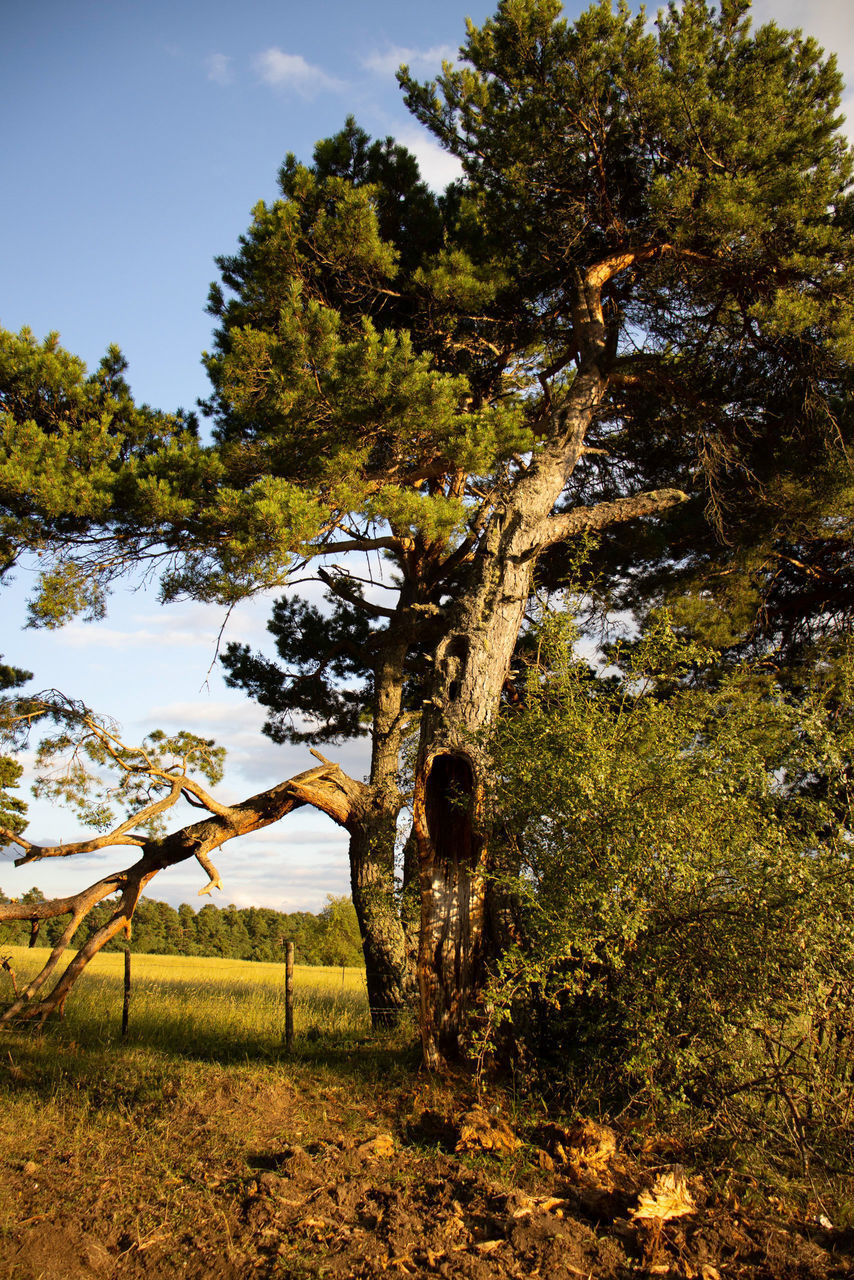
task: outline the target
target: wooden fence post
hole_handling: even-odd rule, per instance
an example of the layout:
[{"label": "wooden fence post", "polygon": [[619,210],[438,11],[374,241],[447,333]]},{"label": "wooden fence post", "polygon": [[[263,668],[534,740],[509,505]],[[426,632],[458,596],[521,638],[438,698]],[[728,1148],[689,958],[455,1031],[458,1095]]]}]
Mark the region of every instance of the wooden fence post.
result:
[{"label": "wooden fence post", "polygon": [[291,1051],[293,1039],[293,981],[294,959],[294,942],[289,940],[286,945],[285,982],[286,987],[285,1010],[285,1042],[287,1051]]},{"label": "wooden fence post", "polygon": [[129,945],[124,951],[124,989],[121,1034],[122,1038],[126,1038],[128,1032],[129,1016],[129,1009],[131,993],[131,953]]}]

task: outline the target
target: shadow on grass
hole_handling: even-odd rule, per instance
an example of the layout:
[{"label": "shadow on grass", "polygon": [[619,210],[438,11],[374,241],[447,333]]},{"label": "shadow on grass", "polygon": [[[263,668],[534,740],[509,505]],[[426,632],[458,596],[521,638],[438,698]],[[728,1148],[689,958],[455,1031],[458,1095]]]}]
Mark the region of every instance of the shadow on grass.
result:
[{"label": "shadow on grass", "polygon": [[312,1024],[296,1035],[289,1053],[282,1038],[247,1033],[222,1036],[212,1027],[209,1034],[191,1033],[177,1016],[133,1019],[127,1040],[121,1038],[119,1027],[79,1016],[65,1020],[51,1020],[41,1030],[25,1025],[0,1032],[0,1094],[27,1094],[35,1101],[70,1102],[102,1112],[159,1111],[175,1097],[179,1078],[195,1068],[268,1067],[284,1077],[309,1075],[341,1079],[355,1090],[381,1079],[385,1085],[408,1079],[418,1068],[421,1055],[413,1018],[407,1017],[397,1029],[374,1032],[363,1029],[325,1033]]}]

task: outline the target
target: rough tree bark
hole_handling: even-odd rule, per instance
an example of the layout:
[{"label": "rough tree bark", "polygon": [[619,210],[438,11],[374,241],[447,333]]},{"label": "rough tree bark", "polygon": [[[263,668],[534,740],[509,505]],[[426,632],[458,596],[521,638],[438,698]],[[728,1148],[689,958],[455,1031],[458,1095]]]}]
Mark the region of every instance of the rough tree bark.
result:
[{"label": "rough tree bark", "polygon": [[360,928],[366,971],[366,985],[372,1024],[375,1029],[395,1026],[408,1000],[409,954],[404,927],[399,912],[394,880],[394,856],[399,806],[388,802],[384,794],[373,792],[367,813],[351,834],[349,849],[352,897]]},{"label": "rough tree bark", "polygon": [[404,803],[398,784],[401,743],[408,719],[403,706],[405,667],[412,627],[405,592],[392,613],[374,668],[374,695],[371,769],[365,797],[351,823],[349,853],[352,898],[360,928],[366,971],[366,985],[373,1028],[393,1027],[410,1001],[415,976],[412,961],[412,947],[395,880],[395,854],[398,818]]},{"label": "rough tree bark", "polygon": [[632,264],[627,254],[598,264],[578,283],[573,316],[580,355],[579,368],[569,391],[546,425],[546,443],[509,490],[484,531],[448,611],[448,622],[434,655],[432,686],[424,706],[415,786],[414,829],[419,853],[422,912],[419,957],[421,1028],[425,1063],[432,1069],[464,1056],[467,1022],[483,978],[489,950],[488,909],[489,840],[483,814],[484,766],[477,740],[496,713],[529,598],[537,556],[545,547],[574,533],[666,509],[685,498],[679,491],[664,490],[558,515],[553,512],[584,449],[584,437],[607,392],[617,341],[603,317],[601,290],[614,274]]}]

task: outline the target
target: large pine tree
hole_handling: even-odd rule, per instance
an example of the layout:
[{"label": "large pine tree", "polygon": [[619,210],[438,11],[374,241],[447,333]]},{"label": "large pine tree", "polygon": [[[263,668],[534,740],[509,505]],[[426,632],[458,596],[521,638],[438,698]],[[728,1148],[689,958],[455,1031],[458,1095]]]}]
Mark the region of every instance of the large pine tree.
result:
[{"label": "large pine tree", "polygon": [[[746,4],[725,4],[718,16],[698,2],[665,13],[653,32],[624,8],[597,5],[567,25],[556,3],[516,0],[468,35],[462,67],[423,87],[402,76],[410,108],[464,164],[465,181],[438,206],[444,243],[410,236],[377,240],[387,191],[361,184],[365,169],[330,178],[319,151],[314,169],[286,166],[281,203],[259,210],[238,258],[223,264],[234,299],[218,304],[223,322],[211,366],[224,438],[267,455],[291,444],[299,498],[317,497],[319,523],[301,547],[310,557],[380,549],[393,561],[400,587],[374,645],[384,659],[396,652],[391,724],[401,723],[403,671],[418,663],[421,710],[414,825],[420,860],[422,1016],[428,1060],[452,1053],[486,952],[488,843],[478,823],[479,765],[473,738],[493,717],[525,613],[537,559],[581,533],[663,513],[689,496],[725,534],[799,451],[833,452],[834,406],[851,355],[850,155],[838,128],[839,76],[814,43],[770,25],[751,34]],[[354,597],[341,569],[331,580]]]},{"label": "large pine tree", "polygon": [[[164,590],[229,603],[314,565],[340,604],[368,619],[361,660],[370,674],[373,756],[367,785],[328,772],[316,797],[307,778],[300,803],[317,803],[350,830],[353,884],[377,999],[393,1008],[406,948],[392,882],[394,837],[401,804],[400,754],[406,732],[419,734],[412,813],[421,902],[419,968],[424,1056],[431,1065],[458,1054],[490,947],[489,841],[480,806],[485,777],[477,738],[495,716],[541,558],[580,535],[641,519],[653,525],[694,501],[704,506],[722,532],[762,476],[746,462],[757,439],[782,449],[834,448],[834,402],[852,355],[851,155],[839,130],[840,76],[812,41],[770,25],[751,32],[747,0],[727,0],[718,13],[699,0],[666,10],[654,25],[603,2],[567,23],[556,0],[503,0],[494,18],[469,30],[460,63],[429,86],[401,76],[409,107],[463,165],[465,177],[440,199],[429,195],[408,156],[392,143],[372,144],[353,125],[317,150],[312,166],[285,162],[278,201],[256,206],[251,226],[210,295],[219,326],[208,364],[216,439],[211,449],[165,455],[158,476],[160,535],[174,560]],[[384,596],[365,588],[347,555],[385,556]]]}]

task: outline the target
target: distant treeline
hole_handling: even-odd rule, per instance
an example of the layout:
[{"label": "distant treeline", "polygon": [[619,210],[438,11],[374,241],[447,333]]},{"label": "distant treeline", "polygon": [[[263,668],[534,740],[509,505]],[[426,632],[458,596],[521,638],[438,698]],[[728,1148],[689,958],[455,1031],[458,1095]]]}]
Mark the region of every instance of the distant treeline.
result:
[{"label": "distant treeline", "polygon": [[[282,913],[269,908],[227,906],[223,909],[208,903],[198,911],[184,903],[176,910],[166,903],[142,897],[133,918],[131,951],[145,953],[227,958],[284,963],[286,941],[294,941],[296,963],[323,965],[362,965],[363,958],[356,915],[350,897],[328,897],[327,905],[318,915],[307,912]],[[110,918],[111,909],[109,900],[91,912],[75,934],[72,945],[79,948]],[[32,934],[29,920],[7,923],[0,931],[0,954],[4,945],[29,945]],[[68,921],[66,917],[43,922],[36,937],[36,945],[54,945]],[[23,903],[44,901],[41,891],[34,888],[20,898]],[[128,944],[123,934],[108,944],[107,949],[116,950]],[[11,901],[0,889],[0,903]]]}]

